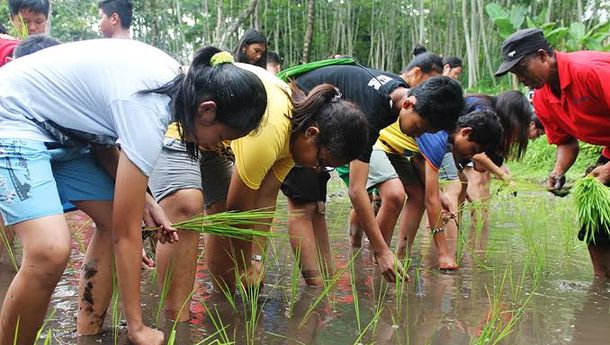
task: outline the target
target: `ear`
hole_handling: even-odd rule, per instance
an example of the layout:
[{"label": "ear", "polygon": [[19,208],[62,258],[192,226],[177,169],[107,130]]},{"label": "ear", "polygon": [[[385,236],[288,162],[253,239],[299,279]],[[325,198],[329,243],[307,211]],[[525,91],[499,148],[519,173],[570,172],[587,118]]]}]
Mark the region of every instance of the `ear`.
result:
[{"label": "ear", "polygon": [[470,135],[472,134],[473,130],[471,127],[462,127],[464,128],[460,128],[459,133],[460,131],[460,134],[469,140],[470,140]]},{"label": "ear", "polygon": [[414,96],[410,96],[408,97],[407,97],[401,106],[402,108],[407,109],[411,108],[412,107],[416,104],[417,101],[415,97]]},{"label": "ear", "polygon": [[111,17],[112,23],[114,25],[120,25],[120,20],[119,16],[116,12],[114,13],[113,13]]},{"label": "ear", "polygon": [[317,136],[320,132],[319,128],[318,128],[314,126],[310,126],[305,130],[305,134],[304,132],[306,138],[313,138]]},{"label": "ear", "polygon": [[215,102],[210,100],[211,101],[205,101],[200,103],[198,107],[197,114],[197,118],[203,125],[208,126],[214,122],[216,118],[216,111],[217,107]]},{"label": "ear", "polygon": [[443,74],[444,76],[448,76],[449,72],[450,72],[451,68],[449,64],[445,64],[443,67]]}]

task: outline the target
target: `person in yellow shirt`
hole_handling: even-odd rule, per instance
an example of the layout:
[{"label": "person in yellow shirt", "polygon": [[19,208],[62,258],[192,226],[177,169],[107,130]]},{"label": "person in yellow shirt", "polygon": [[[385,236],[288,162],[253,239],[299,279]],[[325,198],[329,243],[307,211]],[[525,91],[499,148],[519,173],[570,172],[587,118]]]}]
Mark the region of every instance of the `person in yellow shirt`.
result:
[{"label": "person in yellow shirt", "polygon": [[[274,206],[281,183],[295,163],[301,166],[318,169],[342,165],[359,156],[365,148],[368,136],[366,122],[361,108],[342,98],[338,90],[331,85],[324,84],[312,89],[307,96],[295,85],[288,85],[265,70],[256,66],[237,63],[239,67],[252,72],[263,82],[268,100],[264,118],[260,128],[247,136],[231,142],[230,148],[235,160],[235,169],[231,169],[231,164],[218,164],[214,167],[220,174],[208,176],[212,181],[202,186],[208,161],[196,161],[185,159],[185,150],[175,146],[174,138],[166,138],[166,146],[152,176],[150,187],[173,223],[202,213],[203,197],[209,204],[208,189],[214,184],[226,194],[226,209],[242,211]],[[242,241],[214,236],[206,236],[206,252],[208,265],[214,281],[220,287],[232,291],[235,287],[236,267],[241,274],[247,272],[254,273],[246,276],[256,283],[260,282],[256,273],[263,272],[260,268],[264,243],[256,241]],[[180,232],[181,241],[175,244],[163,245],[158,248],[159,277],[163,277],[171,265],[172,281],[166,301],[166,314],[169,318],[181,321],[189,320],[188,308],[178,316],[180,308],[192,290],[196,265],[196,256],[198,236]],[[225,208],[222,201],[215,209]],[[224,176],[229,176],[230,183],[225,183]],[[253,262],[257,270],[250,270]]]}]

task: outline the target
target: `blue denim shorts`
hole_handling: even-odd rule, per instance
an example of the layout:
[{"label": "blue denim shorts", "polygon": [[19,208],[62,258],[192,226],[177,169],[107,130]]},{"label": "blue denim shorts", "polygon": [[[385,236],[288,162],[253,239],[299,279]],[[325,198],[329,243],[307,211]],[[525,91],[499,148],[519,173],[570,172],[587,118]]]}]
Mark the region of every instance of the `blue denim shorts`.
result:
[{"label": "blue denim shorts", "polygon": [[75,201],[108,201],[113,200],[114,182],[102,167],[98,165],[87,147],[64,147],[56,144],[22,139],[0,139],[0,210],[7,225],[11,225],[28,220],[63,213],[64,207]]},{"label": "blue denim shorts", "polygon": [[439,170],[439,179],[444,180],[454,180],[458,179],[458,171],[452,152],[447,152],[444,156],[442,162],[441,168]]}]

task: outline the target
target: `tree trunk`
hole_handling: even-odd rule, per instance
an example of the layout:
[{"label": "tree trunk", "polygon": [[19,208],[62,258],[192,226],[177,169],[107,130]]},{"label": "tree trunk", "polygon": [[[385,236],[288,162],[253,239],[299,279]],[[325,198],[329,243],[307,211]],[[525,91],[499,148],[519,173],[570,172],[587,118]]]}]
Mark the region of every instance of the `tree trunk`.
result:
[{"label": "tree trunk", "polygon": [[220,47],[224,47],[228,40],[230,36],[236,32],[244,20],[245,20],[254,13],[259,0],[251,0],[251,1],[248,7],[245,11],[241,13],[239,17],[235,20],[231,24],[222,34],[218,40],[215,45]]},{"label": "tree trunk", "polygon": [[305,36],[304,40],[302,62],[306,64],[309,60],[309,53],[313,35],[314,24],[315,14],[315,0],[308,0],[307,7],[307,22]]}]

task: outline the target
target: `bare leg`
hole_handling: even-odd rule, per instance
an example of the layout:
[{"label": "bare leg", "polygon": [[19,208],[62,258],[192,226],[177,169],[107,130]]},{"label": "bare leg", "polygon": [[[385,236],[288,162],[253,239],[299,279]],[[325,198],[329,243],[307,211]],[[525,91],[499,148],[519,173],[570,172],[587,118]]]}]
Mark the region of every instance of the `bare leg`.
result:
[{"label": "bare leg", "polygon": [[330,250],[326,225],[325,217],[317,211],[317,203],[313,202],[307,203],[297,203],[288,198],[288,208],[290,215],[288,226],[288,230],[290,235],[290,242],[295,256],[300,249],[300,261],[299,263],[303,277],[306,283],[311,286],[322,287],[324,276],[320,272],[320,266],[327,274],[330,267]]},{"label": "bare leg", "polygon": [[488,204],[490,193],[490,187],[491,179],[489,173],[482,173],[478,172],[472,168],[465,168],[465,172],[468,179],[468,186],[467,191],[468,197],[472,202],[477,204],[472,211],[472,218],[473,230],[472,234],[474,242],[473,244],[476,249],[480,250],[484,249],[489,229]]},{"label": "bare leg", "polygon": [[589,250],[591,260],[593,265],[594,273],[597,278],[610,279],[610,244],[599,244],[597,245],[589,244],[588,248]]},{"label": "bare leg", "polygon": [[104,320],[112,295],[112,265],[113,261],[112,222],[112,201],[81,201],[74,202],[75,206],[91,217],[95,223],[96,227],[85,254],[79,280],[79,306],[77,320],[77,334],[82,335],[96,334],[101,332]]},{"label": "bare leg", "polygon": [[377,221],[385,241],[388,245],[390,245],[394,229],[400,213],[405,202],[405,192],[401,182],[397,177],[379,184],[379,194],[382,200],[381,206],[377,215]]},{"label": "bare leg", "polygon": [[19,333],[17,337],[17,344],[30,345],[34,343],[36,332],[41,326],[45,316],[51,295],[65,268],[70,254],[71,242],[68,226],[63,215],[54,215],[26,221],[13,225],[13,229],[23,245],[23,262],[7,291],[0,314],[0,344],[12,344],[15,336],[16,325],[19,321]]},{"label": "bare leg", "polygon": [[[359,221],[356,213],[354,209],[352,208],[349,215],[349,227],[350,243],[352,247],[356,248],[360,248],[362,244],[362,240],[364,235],[364,230]],[[374,211],[377,216],[380,209],[374,206]],[[373,195],[369,193],[369,197],[371,200],[371,202],[374,202]]]},{"label": "bare leg", "polygon": [[[162,290],[165,283],[165,278],[169,279],[169,290],[164,302],[165,315],[168,319],[182,322],[190,320],[189,309],[190,302],[186,302],[186,306],[181,314],[179,313],[182,306],[192,293],[195,277],[197,260],[197,250],[199,239],[199,234],[191,231],[179,231],[180,240],[176,243],[157,244],[156,258],[158,270],[158,286]],[[169,220],[174,223],[190,219],[203,213],[203,196],[201,191],[196,189],[184,189],[176,192],[158,202],[164,210]]]},{"label": "bare leg", "polygon": [[399,238],[397,246],[397,255],[402,258],[406,256],[408,252],[410,252],[420,224],[425,210],[425,196],[423,186],[420,184],[413,184],[411,185],[404,185],[404,188],[407,194],[407,199],[402,211],[399,229]]}]

